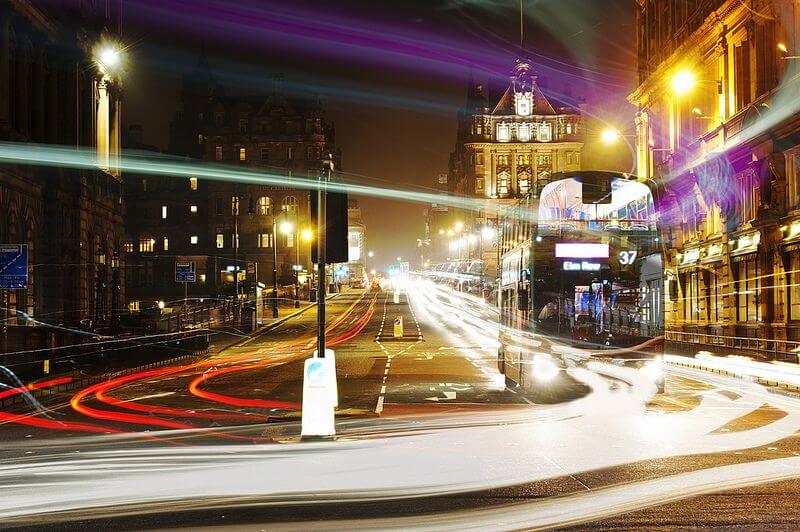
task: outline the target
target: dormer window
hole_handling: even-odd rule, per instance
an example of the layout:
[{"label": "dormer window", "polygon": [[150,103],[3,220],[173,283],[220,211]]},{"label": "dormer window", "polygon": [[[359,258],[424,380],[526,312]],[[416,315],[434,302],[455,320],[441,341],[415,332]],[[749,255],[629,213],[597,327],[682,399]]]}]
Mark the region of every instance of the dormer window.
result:
[{"label": "dormer window", "polygon": [[519,124],[518,129],[517,135],[519,141],[524,142],[530,141],[531,137],[531,129],[530,124],[525,123]]},{"label": "dormer window", "polygon": [[506,142],[510,141],[510,124],[502,123],[497,125],[497,138],[498,142]]},{"label": "dormer window", "polygon": [[522,116],[529,116],[532,112],[532,93],[524,93],[515,93],[515,110],[517,115]]}]

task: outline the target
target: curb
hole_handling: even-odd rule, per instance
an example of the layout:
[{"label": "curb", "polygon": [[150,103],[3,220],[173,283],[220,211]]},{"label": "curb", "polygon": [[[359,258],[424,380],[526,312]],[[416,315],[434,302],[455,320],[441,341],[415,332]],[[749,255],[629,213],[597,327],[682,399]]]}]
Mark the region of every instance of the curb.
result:
[{"label": "curb", "polygon": [[780,389],[791,392],[800,393],[800,386],[750,375],[696,365],[694,364],[671,361],[665,361],[666,364],[672,365],[680,367],[684,367],[730,377],[749,382],[757,383],[762,385]]}]

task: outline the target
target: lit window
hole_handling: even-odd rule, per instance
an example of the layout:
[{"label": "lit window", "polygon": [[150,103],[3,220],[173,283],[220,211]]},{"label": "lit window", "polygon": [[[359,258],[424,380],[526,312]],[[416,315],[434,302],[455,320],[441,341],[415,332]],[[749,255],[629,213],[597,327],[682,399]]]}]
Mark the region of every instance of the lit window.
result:
[{"label": "lit window", "polygon": [[190,208],[190,212],[193,213],[193,214],[198,212],[198,206],[196,205],[191,205]]},{"label": "lit window", "polygon": [[566,134],[569,135],[573,134],[573,124],[571,123],[567,123],[566,126]]},{"label": "lit window", "polygon": [[272,248],[272,233],[261,233],[257,235],[257,247],[262,248]]},{"label": "lit window", "polygon": [[239,149],[239,160],[241,161],[245,161],[246,159],[246,148],[242,147],[240,148]]},{"label": "lit window", "polygon": [[163,237],[163,251],[168,251],[169,249],[169,241],[168,237]]},{"label": "lit window", "polygon": [[221,145],[217,145],[216,147],[215,145],[215,160],[218,161],[222,161],[223,159],[223,148]]},{"label": "lit window", "polygon": [[239,198],[236,196],[232,196],[231,199],[231,214],[234,215],[238,215],[239,213]]},{"label": "lit window", "polygon": [[518,127],[518,139],[523,142],[529,141],[531,137],[531,130],[529,124],[520,124]]},{"label": "lit window", "polygon": [[271,212],[271,202],[270,198],[266,196],[258,197],[257,204],[257,214],[262,215],[269,215]]},{"label": "lit window", "polygon": [[197,190],[198,188],[198,181],[196,177],[190,177],[189,180],[190,190]]},{"label": "lit window", "polygon": [[203,144],[204,138],[202,134],[198,134],[198,144]]},{"label": "lit window", "polygon": [[497,129],[497,140],[500,142],[508,142],[510,139],[510,128],[509,124],[498,124]]},{"label": "lit window", "polygon": [[291,147],[287,147],[287,158],[288,160],[292,160],[293,158],[293,148]]},{"label": "lit window", "polygon": [[515,96],[516,111],[517,115],[523,116],[527,116],[531,114],[532,102],[532,93],[516,93]]},{"label": "lit window", "polygon": [[216,247],[219,249],[224,248],[224,235],[221,233],[217,233],[216,236]]},{"label": "lit window", "polygon": [[139,252],[154,252],[155,239],[150,237],[140,237],[139,242]]},{"label": "lit window", "polygon": [[198,244],[199,241],[199,237],[196,235],[192,235],[190,238],[190,242],[193,246],[194,245]]},{"label": "lit window", "polygon": [[543,142],[549,142],[551,139],[551,124],[545,123],[540,125],[538,139]]},{"label": "lit window", "polygon": [[126,253],[132,253],[134,250],[134,243],[131,241],[126,241],[124,244],[123,248]]},{"label": "lit window", "polygon": [[205,283],[206,281],[206,274],[201,274],[198,276],[200,284],[201,283]]},{"label": "lit window", "polygon": [[162,219],[166,219],[167,217],[167,207],[166,205],[162,205],[161,210],[161,217]]},{"label": "lit window", "polygon": [[140,308],[140,302],[137,300],[133,300],[129,302],[128,306],[130,311],[133,312],[139,312]]},{"label": "lit window", "polygon": [[284,238],[285,247],[291,248],[294,247],[294,232],[290,232],[285,234],[285,240]]},{"label": "lit window", "polygon": [[297,199],[293,196],[286,196],[282,201],[281,206],[281,210],[289,214],[296,214],[298,210],[298,203]]}]

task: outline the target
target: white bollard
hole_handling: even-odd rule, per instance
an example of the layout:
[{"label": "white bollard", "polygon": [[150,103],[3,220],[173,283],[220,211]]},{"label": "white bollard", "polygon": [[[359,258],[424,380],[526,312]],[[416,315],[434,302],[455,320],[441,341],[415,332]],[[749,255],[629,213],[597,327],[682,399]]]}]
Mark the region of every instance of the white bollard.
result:
[{"label": "white bollard", "polygon": [[[331,400],[335,408],[339,406],[338,399],[338,387],[336,369],[335,354],[334,350],[326,348],[325,351],[325,358],[330,361],[333,371],[329,373],[331,381],[329,386],[332,396]],[[313,353],[313,357],[318,357],[318,352],[316,349]]]},{"label": "white bollard", "polygon": [[302,420],[301,437],[335,436],[335,417],[331,381],[335,382],[335,368],[332,359],[313,357],[304,361],[304,373],[302,409]]},{"label": "white bollard", "polygon": [[398,304],[399,304],[400,300],[400,295],[399,290],[395,290],[393,299],[393,303]]}]

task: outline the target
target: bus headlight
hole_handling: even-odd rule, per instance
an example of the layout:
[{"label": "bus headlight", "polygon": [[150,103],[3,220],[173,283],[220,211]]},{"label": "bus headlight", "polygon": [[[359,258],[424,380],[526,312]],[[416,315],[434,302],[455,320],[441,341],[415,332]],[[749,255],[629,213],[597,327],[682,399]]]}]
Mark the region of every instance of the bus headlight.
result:
[{"label": "bus headlight", "polygon": [[639,371],[649,379],[654,382],[661,380],[663,377],[663,370],[660,361],[649,361],[639,368]]},{"label": "bus headlight", "polygon": [[559,372],[559,368],[555,361],[551,357],[544,355],[535,355],[533,362],[533,376],[536,380],[543,381],[549,381],[556,377]]}]

